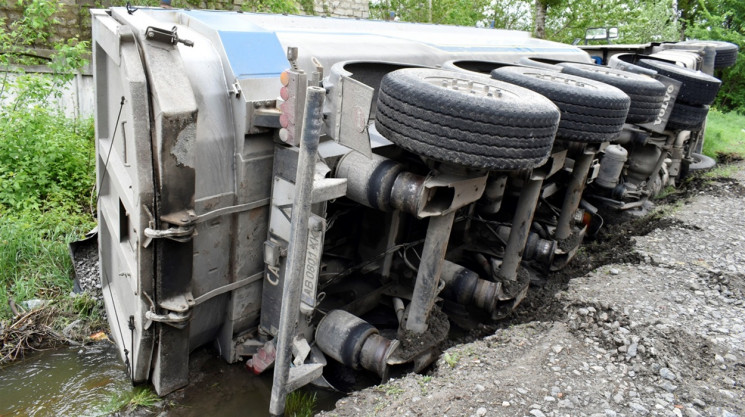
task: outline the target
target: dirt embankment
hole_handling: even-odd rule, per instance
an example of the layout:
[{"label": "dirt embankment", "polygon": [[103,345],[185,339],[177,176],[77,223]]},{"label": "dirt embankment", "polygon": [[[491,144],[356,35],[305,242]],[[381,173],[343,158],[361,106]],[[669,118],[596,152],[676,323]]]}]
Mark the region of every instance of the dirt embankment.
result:
[{"label": "dirt embankment", "polygon": [[410,375],[339,399],[336,409],[321,416],[638,416],[745,416],[745,182],[745,165],[741,164],[735,179],[719,179],[687,189],[666,211],[664,220],[652,220],[645,231],[642,223],[617,227],[626,231],[626,237],[589,246],[574,263],[572,270],[552,277],[544,288],[533,291],[509,320],[481,330],[488,335],[479,340],[450,347],[427,375]]}]

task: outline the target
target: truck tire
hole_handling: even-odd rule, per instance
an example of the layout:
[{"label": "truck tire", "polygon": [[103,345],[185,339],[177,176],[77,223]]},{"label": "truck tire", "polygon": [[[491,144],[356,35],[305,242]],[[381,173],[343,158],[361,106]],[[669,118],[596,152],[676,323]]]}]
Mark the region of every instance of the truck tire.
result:
[{"label": "truck tire", "polygon": [[697,130],[702,127],[706,119],[709,110],[709,106],[695,106],[687,105],[682,103],[676,102],[671,112],[667,125],[667,129],[672,130]]},{"label": "truck tire", "polygon": [[527,89],[493,80],[484,76],[435,69],[407,68],[388,73],[382,80],[377,103],[376,128],[383,136],[410,152],[443,162],[474,168],[494,170],[515,170],[531,168],[544,162],[550,153],[558,125],[560,113],[554,104],[544,97]]},{"label": "truck tire", "polygon": [[598,81],[536,68],[514,67],[501,67],[491,72],[493,78],[525,87],[541,94],[553,101],[561,111],[561,119],[557,133],[557,138],[586,143],[600,143],[612,140],[622,129],[629,111],[630,97],[617,88]]},{"label": "truck tire", "polygon": [[725,68],[733,66],[736,62],[738,56],[739,46],[729,42],[709,40],[688,40],[680,43],[685,44],[689,44],[695,46],[714,46],[716,53],[714,67],[717,68]]},{"label": "truck tire", "polygon": [[677,80],[682,82],[681,88],[676,100],[691,105],[708,105],[713,102],[721,85],[721,81],[714,77],[699,71],[696,71],[681,67],[671,63],[647,59],[641,59],[637,64],[643,67],[655,70],[660,74]]},{"label": "truck tire", "polygon": [[631,100],[627,121],[631,123],[646,123],[654,120],[662,105],[666,91],[665,87],[662,83],[651,77],[611,68],[604,66],[575,63],[562,63],[557,65],[561,67],[563,73],[591,79],[615,86],[628,95]]},{"label": "truck tire", "polygon": [[716,162],[714,159],[702,154],[692,153],[691,158],[692,160],[688,167],[688,171],[695,171],[708,170],[713,168],[716,166]]}]

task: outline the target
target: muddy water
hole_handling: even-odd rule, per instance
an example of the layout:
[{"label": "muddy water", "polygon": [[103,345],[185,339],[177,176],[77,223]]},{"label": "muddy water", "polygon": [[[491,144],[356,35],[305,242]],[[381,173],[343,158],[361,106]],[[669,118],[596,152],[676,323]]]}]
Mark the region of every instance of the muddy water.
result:
[{"label": "muddy water", "polygon": [[[126,376],[124,366],[119,359],[116,349],[111,344],[100,344],[83,348],[66,348],[36,353],[23,361],[0,369],[0,417],[13,416],[88,416],[105,415],[105,406],[113,396],[133,389]],[[191,370],[191,380],[189,386],[170,395],[158,406],[147,410],[138,410],[133,415],[200,416],[211,415],[257,417],[266,415],[271,391],[271,373],[261,377],[254,376],[239,365],[228,365],[205,349],[192,353]],[[339,395],[325,391],[317,391],[318,403],[317,411],[331,408]]]},{"label": "muddy water", "polygon": [[98,415],[114,393],[131,389],[115,350],[110,345],[98,345],[84,348],[69,348],[40,352],[32,355],[23,361],[7,366],[0,370],[0,416],[22,415],[47,416],[55,416]]}]

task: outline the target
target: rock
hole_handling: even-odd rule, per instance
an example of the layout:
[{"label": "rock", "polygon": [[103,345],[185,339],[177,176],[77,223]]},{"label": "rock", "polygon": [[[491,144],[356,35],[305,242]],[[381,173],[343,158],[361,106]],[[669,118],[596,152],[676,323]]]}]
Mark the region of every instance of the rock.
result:
[{"label": "rock", "polygon": [[483,385],[479,384],[478,383],[475,387],[476,391],[482,392],[485,391],[485,387]]},{"label": "rock", "polygon": [[557,354],[558,354],[563,350],[563,346],[559,345],[555,345],[552,347],[552,351]]},{"label": "rock", "polygon": [[684,411],[686,417],[702,417],[702,415],[697,411],[693,408],[689,408],[691,407],[687,408]]},{"label": "rock", "polygon": [[509,401],[503,401],[501,405],[503,406],[501,407],[510,407],[510,405],[511,405]]},{"label": "rock", "polygon": [[661,388],[668,392],[672,392],[676,390],[677,388],[677,386],[673,384],[669,381],[665,380],[666,381],[663,381],[659,384],[660,388]]},{"label": "rock", "polygon": [[477,409],[476,414],[477,416],[482,417],[486,415],[487,413],[487,412],[486,408],[482,407],[481,407]]},{"label": "rock", "polygon": [[541,410],[537,409],[533,409],[528,413],[536,417],[546,417],[544,413]]},{"label": "rock", "polygon": [[33,299],[22,302],[22,305],[28,310],[33,310],[46,306],[49,302],[49,300],[36,299]]},{"label": "rock", "polygon": [[672,381],[676,379],[676,375],[666,367],[664,367],[660,369],[659,373],[661,377],[666,379]]},{"label": "rock", "polygon": [[640,414],[645,415],[649,413],[649,410],[647,409],[643,406],[642,405],[635,402],[631,402],[630,404],[629,402],[629,407],[636,412]]},{"label": "rock", "polygon": [[569,400],[559,400],[557,404],[558,407],[561,408],[574,408],[574,404]]},{"label": "rock", "polygon": [[629,347],[626,353],[627,358],[633,358],[637,356],[638,343],[634,342]]},{"label": "rock", "polygon": [[613,275],[619,275],[620,271],[618,269],[612,268],[610,270],[610,274]]}]

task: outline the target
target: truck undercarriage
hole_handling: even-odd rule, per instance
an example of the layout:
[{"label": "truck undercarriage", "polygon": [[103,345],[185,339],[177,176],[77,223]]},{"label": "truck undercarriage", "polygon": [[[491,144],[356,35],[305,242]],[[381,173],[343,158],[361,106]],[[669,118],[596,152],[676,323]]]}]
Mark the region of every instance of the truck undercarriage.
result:
[{"label": "truck undercarriage", "polygon": [[648,45],[625,51],[602,50],[606,65],[593,65],[589,54],[575,47],[533,39],[519,32],[394,23],[200,11],[116,8],[93,11],[100,270],[105,302],[113,336],[133,382],[151,382],[161,396],[188,384],[188,356],[194,348],[211,342],[227,362],[244,362],[253,373],[275,372],[270,413],[282,415],[286,394],[306,384],[331,385],[323,373],[330,363],[387,378],[396,374],[421,370],[435,360],[452,324],[465,328],[504,317],[517,307],[531,286],[569,263],[586,235],[596,233],[607,217],[646,211],[651,197],[676,181],[700,149],[706,113],[720,82],[699,69],[716,54],[716,45]]}]

